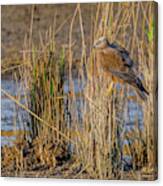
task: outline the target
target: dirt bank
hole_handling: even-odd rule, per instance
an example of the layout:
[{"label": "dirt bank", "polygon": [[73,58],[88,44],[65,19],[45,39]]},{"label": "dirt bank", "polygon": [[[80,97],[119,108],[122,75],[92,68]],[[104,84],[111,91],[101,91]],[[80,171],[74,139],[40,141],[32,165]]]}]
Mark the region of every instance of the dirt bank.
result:
[{"label": "dirt bank", "polygon": [[[9,60],[13,61],[18,59],[16,58],[21,58],[21,51],[23,48],[23,46],[25,35],[29,36],[31,20],[32,5],[7,5],[2,7],[1,11],[2,23],[2,61]],[[56,31],[63,23],[65,23],[60,31],[57,33],[55,38],[57,43],[58,51],[60,48],[60,46],[68,44],[68,40],[70,25],[76,6],[76,4],[66,4],[56,5],[34,5],[33,28],[33,40],[35,44],[39,44],[40,40],[40,36],[41,34],[44,40],[46,33],[46,31],[55,24]],[[89,46],[91,39],[90,37],[91,33],[91,19],[94,18],[96,10],[96,4],[82,4],[81,7],[82,18],[83,20],[84,31],[86,42],[86,46]],[[80,58],[81,52],[81,36],[79,22],[79,18],[77,14],[75,21],[73,31],[73,40],[75,44],[74,49],[74,58]]]}]

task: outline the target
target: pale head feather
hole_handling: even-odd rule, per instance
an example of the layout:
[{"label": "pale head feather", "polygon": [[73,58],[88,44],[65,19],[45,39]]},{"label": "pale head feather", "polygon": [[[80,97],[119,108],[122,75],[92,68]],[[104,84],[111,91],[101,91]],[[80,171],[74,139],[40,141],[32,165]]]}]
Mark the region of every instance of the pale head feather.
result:
[{"label": "pale head feather", "polygon": [[93,48],[98,49],[103,49],[109,46],[107,45],[109,44],[108,39],[104,36],[103,36],[101,37],[97,40],[94,42]]}]

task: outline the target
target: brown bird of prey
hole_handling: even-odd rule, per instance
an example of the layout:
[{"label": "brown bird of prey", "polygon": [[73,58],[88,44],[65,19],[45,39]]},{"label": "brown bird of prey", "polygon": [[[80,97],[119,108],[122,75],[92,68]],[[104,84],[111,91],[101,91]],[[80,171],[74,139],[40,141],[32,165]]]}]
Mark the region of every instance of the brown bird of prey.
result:
[{"label": "brown bird of prey", "polygon": [[106,73],[114,77],[120,81],[118,82],[123,82],[127,83],[133,87],[134,87],[139,96],[144,100],[146,100],[147,96],[148,95],[149,95],[148,91],[145,88],[141,80],[138,76],[138,73],[135,67],[135,65],[133,61],[130,57],[130,55],[128,51],[127,50],[116,43],[109,43],[108,39],[105,37],[101,37],[94,43],[94,47],[92,48],[96,49],[97,59],[97,60],[100,64],[105,72]]}]

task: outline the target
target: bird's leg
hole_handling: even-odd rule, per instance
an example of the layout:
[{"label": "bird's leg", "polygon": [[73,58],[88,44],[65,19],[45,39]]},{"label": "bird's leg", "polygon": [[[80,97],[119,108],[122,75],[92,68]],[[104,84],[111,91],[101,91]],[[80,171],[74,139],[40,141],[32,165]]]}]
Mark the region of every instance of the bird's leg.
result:
[{"label": "bird's leg", "polygon": [[120,96],[122,97],[124,94],[124,87],[123,89],[122,84],[120,84]]},{"label": "bird's leg", "polygon": [[112,92],[114,83],[115,82],[111,81],[108,88],[107,89],[106,94],[109,96]]}]

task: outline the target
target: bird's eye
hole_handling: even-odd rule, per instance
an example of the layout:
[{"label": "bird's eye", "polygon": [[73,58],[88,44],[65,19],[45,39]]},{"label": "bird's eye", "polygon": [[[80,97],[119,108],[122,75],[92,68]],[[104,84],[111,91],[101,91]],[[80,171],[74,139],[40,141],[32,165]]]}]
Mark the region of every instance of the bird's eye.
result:
[{"label": "bird's eye", "polygon": [[123,57],[122,59],[123,63],[125,60]]}]

